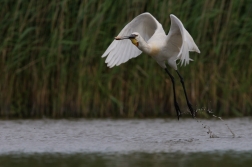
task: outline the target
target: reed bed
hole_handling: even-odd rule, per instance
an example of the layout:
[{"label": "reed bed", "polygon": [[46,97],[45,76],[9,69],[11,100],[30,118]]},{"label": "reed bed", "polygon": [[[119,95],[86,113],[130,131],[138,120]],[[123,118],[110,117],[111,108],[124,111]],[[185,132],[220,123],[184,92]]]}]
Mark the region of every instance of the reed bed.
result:
[{"label": "reed bed", "polygon": [[[189,97],[193,105],[196,109],[208,106],[217,114],[223,116],[240,116],[251,115],[252,109],[252,48],[252,2],[248,0],[235,1],[223,0],[196,1],[190,0],[172,0],[162,1],[152,0],[114,1],[92,0],[65,0],[45,1],[23,0],[1,0],[0,5],[0,112],[1,118],[25,118],[29,117],[38,118],[45,116],[54,118],[67,117],[124,117],[129,118],[136,117],[140,118],[147,117],[164,117],[176,114],[173,105],[172,85],[169,78],[156,62],[144,54],[126,63],[111,69],[107,68],[105,63],[101,56],[113,39],[128,22],[138,15],[147,11],[154,15],[163,25],[164,29],[168,32],[170,24],[169,14],[173,13],[181,20],[194,39],[202,54],[191,53],[189,55],[195,60],[185,67],[179,67],[179,71],[184,78]],[[174,71],[170,70],[174,74],[177,87],[177,98],[183,112],[187,111],[186,101],[178,78]]]}]

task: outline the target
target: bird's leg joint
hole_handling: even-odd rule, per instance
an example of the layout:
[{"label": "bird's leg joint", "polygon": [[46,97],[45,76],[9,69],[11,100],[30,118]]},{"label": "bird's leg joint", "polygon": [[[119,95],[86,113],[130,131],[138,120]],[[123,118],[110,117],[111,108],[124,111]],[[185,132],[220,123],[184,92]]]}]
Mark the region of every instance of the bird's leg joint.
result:
[{"label": "bird's leg joint", "polygon": [[171,79],[174,84],[174,77],[172,76],[170,76]]},{"label": "bird's leg joint", "polygon": [[173,82],[174,82],[174,78],[167,69],[166,67],[165,70],[167,74],[168,74],[172,81]]},{"label": "bird's leg joint", "polygon": [[177,70],[176,71],[180,79],[180,81],[183,85],[184,83],[184,79],[183,78]]},{"label": "bird's leg joint", "polygon": [[184,80],[181,76],[180,81],[183,85],[184,84]]}]

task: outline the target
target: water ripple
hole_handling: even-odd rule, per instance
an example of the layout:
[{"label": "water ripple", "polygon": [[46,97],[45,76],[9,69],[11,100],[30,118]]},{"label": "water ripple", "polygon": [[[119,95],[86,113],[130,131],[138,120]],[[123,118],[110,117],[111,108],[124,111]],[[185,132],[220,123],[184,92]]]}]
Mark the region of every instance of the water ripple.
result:
[{"label": "water ripple", "polygon": [[[84,119],[70,120],[18,120],[0,121],[0,154],[7,154],[12,152],[37,153],[93,153],[97,152],[108,153],[119,152],[123,153],[132,152],[141,152],[152,153],[161,152],[165,153],[178,152],[196,152],[223,151],[233,150],[236,151],[252,151],[252,120],[249,118],[234,119],[224,120],[236,135],[235,138],[221,120],[207,120],[181,119],[180,121],[167,119],[124,120],[88,120]],[[203,127],[202,124],[207,125],[218,138],[210,138],[208,129]]]}]

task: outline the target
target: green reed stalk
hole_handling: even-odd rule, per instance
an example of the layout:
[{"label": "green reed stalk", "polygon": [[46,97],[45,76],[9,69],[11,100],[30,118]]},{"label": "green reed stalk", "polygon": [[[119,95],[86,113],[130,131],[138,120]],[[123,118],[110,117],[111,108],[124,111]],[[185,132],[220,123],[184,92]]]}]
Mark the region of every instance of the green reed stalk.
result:
[{"label": "green reed stalk", "polygon": [[[161,117],[176,114],[173,105],[172,86],[168,76],[151,58],[144,54],[126,63],[111,69],[107,68],[101,56],[113,39],[128,22],[138,15],[147,11],[153,14],[163,25],[164,29],[168,32],[170,24],[169,14],[173,13],[181,20],[194,39],[202,54],[190,53],[194,61],[185,67],[179,67],[180,72],[184,78],[189,97],[195,108],[210,106],[216,114],[228,116],[237,116],[250,115],[252,107],[252,70],[251,66],[252,58],[252,19],[251,8],[252,4],[249,0],[237,1],[222,0],[200,1],[186,0],[152,1],[120,1],[85,0],[81,1],[69,0],[45,1],[19,0],[2,0],[0,14],[0,113],[1,117],[40,117],[44,116],[56,118],[64,117]],[[178,100],[183,112],[187,112],[187,108],[182,88],[175,73],[171,70],[176,79]]]}]

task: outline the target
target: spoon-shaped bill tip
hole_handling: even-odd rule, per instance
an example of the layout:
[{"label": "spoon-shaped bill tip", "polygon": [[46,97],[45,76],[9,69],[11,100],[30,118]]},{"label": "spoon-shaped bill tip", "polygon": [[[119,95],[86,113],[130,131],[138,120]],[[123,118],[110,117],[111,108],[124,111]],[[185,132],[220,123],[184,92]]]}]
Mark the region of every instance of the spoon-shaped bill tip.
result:
[{"label": "spoon-shaped bill tip", "polygon": [[122,40],[122,37],[118,37],[118,36],[113,39],[117,40]]}]

